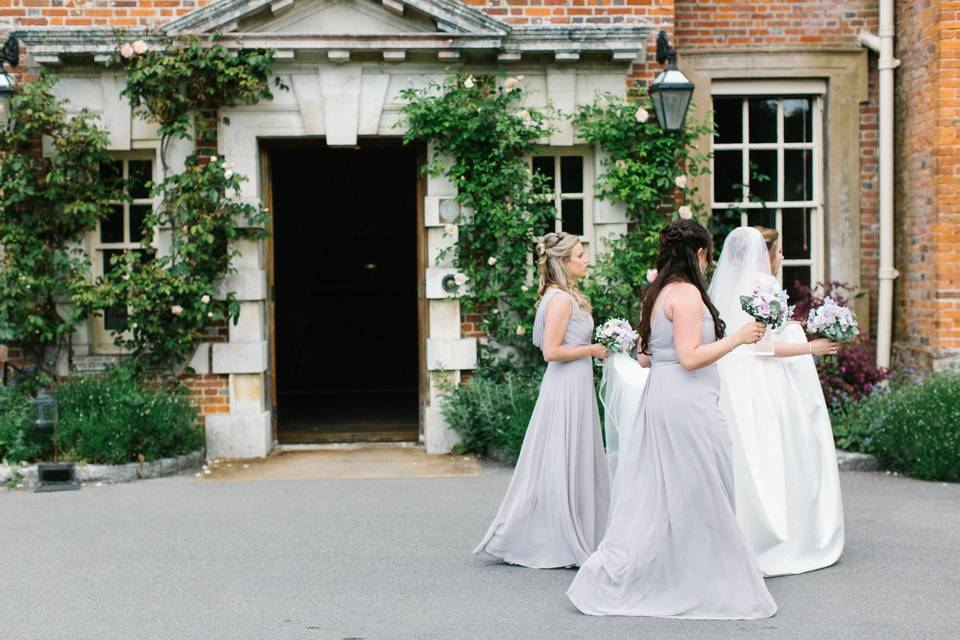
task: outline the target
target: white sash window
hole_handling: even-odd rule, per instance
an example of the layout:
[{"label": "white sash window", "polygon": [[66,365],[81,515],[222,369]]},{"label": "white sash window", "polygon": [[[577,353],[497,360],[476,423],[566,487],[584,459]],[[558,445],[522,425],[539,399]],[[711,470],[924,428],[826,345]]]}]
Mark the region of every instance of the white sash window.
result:
[{"label": "white sash window", "polygon": [[784,261],[778,276],[785,287],[792,292],[795,281],[809,286],[823,280],[824,245],[822,112],[825,83],[818,81],[779,82],[763,81],[759,82],[715,82],[712,93],[715,133],[712,142],[712,214],[741,225],[759,225],[777,229],[783,242]]}]

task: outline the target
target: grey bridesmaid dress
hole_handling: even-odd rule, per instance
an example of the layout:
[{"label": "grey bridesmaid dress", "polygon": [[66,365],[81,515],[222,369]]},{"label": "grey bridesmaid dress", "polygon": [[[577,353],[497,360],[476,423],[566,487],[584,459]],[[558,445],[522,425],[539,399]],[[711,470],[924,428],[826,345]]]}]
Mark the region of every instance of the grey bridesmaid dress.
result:
[{"label": "grey bridesmaid dress", "polygon": [[[616,481],[618,489],[608,529],[596,552],[583,563],[567,593],[576,607],[585,614],[714,619],[754,619],[772,616],[778,608],[764,585],[763,577],[739,529],[735,515],[731,440],[718,405],[720,379],[715,365],[688,372],[679,363],[673,341],[673,325],[659,306],[651,332],[650,347],[653,361],[627,447],[621,449]],[[708,310],[704,308],[702,339],[704,345],[715,340],[713,322]]]},{"label": "grey bridesmaid dress", "polygon": [[[608,515],[609,481],[602,439],[590,357],[565,362],[549,362],[543,377],[537,402],[526,432],[513,477],[497,513],[486,534],[473,553],[532,568],[554,568],[580,565],[594,550],[603,536]],[[572,298],[573,311],[562,343],[571,347],[591,344],[593,325],[591,315],[580,309]],[[542,349],[547,305],[555,295],[571,296],[559,289],[549,289],[544,295],[538,308],[533,329],[533,343]]]}]

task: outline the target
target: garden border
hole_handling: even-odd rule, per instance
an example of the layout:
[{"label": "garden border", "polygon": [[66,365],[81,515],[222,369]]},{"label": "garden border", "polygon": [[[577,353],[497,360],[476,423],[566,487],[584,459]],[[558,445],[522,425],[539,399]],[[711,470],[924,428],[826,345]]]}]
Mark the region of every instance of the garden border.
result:
[{"label": "garden border", "polygon": [[[116,483],[171,476],[183,472],[201,468],[204,463],[204,450],[198,450],[191,453],[144,463],[130,463],[122,465],[113,465],[76,463],[76,478],[80,483],[101,482]],[[4,484],[18,472],[23,478],[17,484],[19,488],[34,488],[37,484],[37,463],[26,465],[14,465],[0,464],[0,484]]]}]

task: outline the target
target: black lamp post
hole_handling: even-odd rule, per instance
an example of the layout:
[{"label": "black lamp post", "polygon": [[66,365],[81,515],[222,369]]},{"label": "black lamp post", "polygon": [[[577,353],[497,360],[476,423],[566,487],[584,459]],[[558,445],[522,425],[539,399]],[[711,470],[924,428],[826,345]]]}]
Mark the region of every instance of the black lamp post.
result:
[{"label": "black lamp post", "polygon": [[687,110],[691,100],[695,85],[681,72],[676,67],[676,50],[669,44],[666,32],[660,31],[657,38],[657,49],[656,58],[659,63],[667,63],[666,67],[653,81],[649,89],[649,94],[652,101],[657,119],[662,129],[668,132],[679,131],[683,129]]},{"label": "black lamp post", "polygon": [[0,123],[6,119],[7,105],[9,98],[14,94],[15,84],[13,77],[9,75],[4,67],[5,63],[15,68],[19,62],[19,42],[17,38],[11,35],[6,42],[0,51]]}]

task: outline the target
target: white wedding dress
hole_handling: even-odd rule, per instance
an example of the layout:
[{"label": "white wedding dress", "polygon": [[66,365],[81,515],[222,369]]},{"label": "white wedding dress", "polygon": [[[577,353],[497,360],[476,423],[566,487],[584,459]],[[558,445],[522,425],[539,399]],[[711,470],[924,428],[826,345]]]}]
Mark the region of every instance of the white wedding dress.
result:
[{"label": "white wedding dress", "polygon": [[[752,345],[744,345],[717,363],[723,386],[720,401],[733,441],[736,510],[738,523],[765,576],[802,573],[828,566],[838,561],[844,545],[844,519],[835,448],[830,420],[812,356],[776,357],[758,354]],[[777,283],[771,274],[766,245],[759,230],[742,226],[729,234],[708,291],[728,329],[735,329],[752,319],[741,309],[739,295],[749,295],[758,283]],[[802,326],[792,322],[774,332],[775,342],[807,343]]]}]

